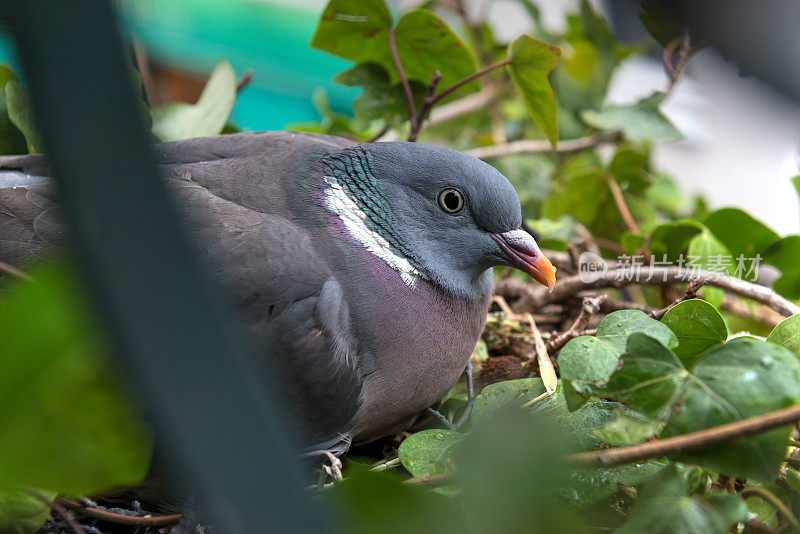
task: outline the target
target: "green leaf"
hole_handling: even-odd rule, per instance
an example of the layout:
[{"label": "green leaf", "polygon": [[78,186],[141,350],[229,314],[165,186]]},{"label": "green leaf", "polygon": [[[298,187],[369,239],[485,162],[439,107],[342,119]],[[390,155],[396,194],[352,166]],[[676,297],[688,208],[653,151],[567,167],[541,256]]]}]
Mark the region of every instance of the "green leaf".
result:
[{"label": "green leaf", "polygon": [[781,239],[769,246],[764,252],[764,261],[778,268],[781,272],[781,277],[774,283],[773,288],[782,295],[793,300],[800,299],[800,236],[796,235],[791,235]]},{"label": "green leaf", "polygon": [[137,413],[129,404],[117,376],[111,371],[106,347],[94,325],[93,317],[71,270],[49,266],[32,272],[35,282],[19,282],[6,292],[0,302],[0,424],[3,430],[0,457],[0,487],[33,487],[69,494],[93,494],[110,488],[140,482],[147,472],[150,454],[150,440]]},{"label": "green leaf", "polygon": [[674,349],[675,353],[689,369],[700,354],[711,347],[725,342],[728,335],[726,323],[715,307],[700,299],[691,299],[680,303],[669,309],[662,319],[662,323],[666,325],[676,334],[679,344]]},{"label": "green leaf", "polygon": [[653,253],[661,256],[666,255],[669,261],[675,261],[686,249],[690,241],[704,230],[703,225],[693,220],[687,219],[663,224],[653,230],[650,244],[650,248]]},{"label": "green leaf", "polygon": [[680,28],[675,22],[671,14],[663,5],[653,2],[641,2],[642,11],[639,14],[639,18],[642,23],[650,35],[660,44],[665,47],[674,39],[680,36]]},{"label": "green leaf", "polygon": [[794,186],[796,191],[799,197],[800,195],[800,175],[795,175],[791,180]]},{"label": "green leaf", "polygon": [[31,534],[40,530],[50,513],[50,507],[49,502],[56,497],[56,492],[44,492],[20,489],[0,490],[0,532],[7,534]]},{"label": "green leaf", "polygon": [[663,345],[669,348],[677,346],[678,340],[674,333],[667,326],[638,310],[620,310],[607,315],[600,323],[597,330],[597,337],[608,345],[619,355],[626,351],[627,338],[634,333],[643,333],[655,339]]},{"label": "green leaf", "polygon": [[727,534],[733,525],[747,518],[747,507],[742,499],[738,496],[720,493],[709,494],[706,498],[688,495],[689,483],[674,465],[664,470],[652,479],[641,486],[635,505],[626,523],[618,532],[622,534],[672,534],[678,532],[685,534]]},{"label": "green leaf", "polygon": [[442,429],[430,429],[415,433],[405,439],[401,444],[398,450],[398,456],[403,466],[414,476],[420,476],[449,473],[453,471],[451,463],[454,451],[464,437],[461,433]]},{"label": "green leaf", "polygon": [[612,159],[607,168],[607,172],[619,183],[623,191],[637,195],[641,195],[650,184],[651,178],[645,175],[643,167],[646,161],[646,155],[643,151],[627,146],[622,146],[616,150]]},{"label": "green leaf", "polygon": [[743,267],[746,273],[756,255],[762,253],[766,247],[779,239],[778,234],[762,223],[740,209],[734,208],[724,208],[708,214],[702,222],[728,250],[732,254],[734,262],[738,265],[740,255],[744,258]]},{"label": "green leaf", "polygon": [[235,102],[236,94],[236,79],[234,71],[228,62],[223,59],[218,62],[211,76],[205,86],[196,104],[192,105],[180,102],[169,103],[152,109],[152,117],[153,121],[152,132],[162,141],[172,141],[197,137],[217,135],[223,130]]},{"label": "green leaf", "polygon": [[9,79],[5,85],[5,99],[8,112],[8,116],[10,120],[24,136],[27,144],[27,148],[30,153],[39,153],[44,152],[44,149],[39,130],[37,125],[32,102],[28,93],[16,80]]},{"label": "green leaf", "polygon": [[358,63],[373,62],[382,65],[389,72],[394,71],[388,44],[388,31],[392,24],[392,17],[383,0],[330,0],[321,16],[319,23],[311,42],[312,46]]},{"label": "green leaf", "polygon": [[[334,77],[335,82],[349,86],[363,86],[363,91],[353,103],[354,116],[359,120],[367,122],[379,119],[392,123],[399,115],[404,117],[407,113],[407,105],[404,90],[399,83],[392,85],[387,72],[383,67],[375,63],[363,63],[341,72]],[[414,82],[411,87],[415,97],[415,101],[419,104],[423,96],[424,88],[421,84]]]},{"label": "green leaf", "polygon": [[[311,43],[314,47],[358,63],[376,63],[385,69],[393,86],[400,80],[392,56],[388,39],[388,31],[392,26],[392,18],[383,0],[331,0],[325,9]],[[408,79],[427,84],[434,71],[439,70],[441,75],[440,88],[446,88],[476,71],[477,64],[471,51],[440,17],[427,10],[417,9],[407,13],[399,20],[395,29],[395,40],[399,57]],[[479,81],[473,81],[458,91],[475,91],[479,89]]]},{"label": "green leaf", "polygon": [[[661,437],[675,436],[756,416],[792,405],[800,402],[800,361],[788,349],[752,338],[742,337],[708,350],[696,362],[690,376],[687,372],[680,400],[673,408],[673,413]],[[767,480],[774,478],[785,454],[786,442],[791,432],[790,426],[718,446],[676,456],[677,460],[701,465],[734,476]]]},{"label": "green leaf", "polygon": [[568,214],[583,225],[591,227],[603,207],[607,204],[609,195],[608,186],[603,177],[602,170],[591,170],[573,175],[563,176],[564,180],[560,180],[554,183],[552,192],[547,198],[542,209],[542,217],[554,219],[564,214]]},{"label": "green leaf", "polygon": [[656,92],[650,96],[630,105],[606,105],[600,111],[590,110],[584,110],[581,114],[581,118],[592,127],[605,131],[622,131],[626,138],[632,142],[669,141],[681,139],[681,134],[659,110],[659,106],[664,97],[664,93]]},{"label": "green leaf", "polygon": [[[724,244],[718,240],[705,226],[703,231],[691,239],[688,246],[687,255],[687,266],[689,270],[697,268],[721,274],[728,274],[733,272],[735,268],[733,256]],[[702,290],[706,300],[717,308],[720,306],[723,294],[723,290],[712,287],[706,287]]]},{"label": "green leaf", "polygon": [[631,464],[608,468],[586,469],[577,469],[570,474],[569,491],[562,493],[562,498],[568,503],[580,506],[592,505],[617,493],[620,485],[629,486],[635,486],[643,482],[665,468],[670,463],[664,459],[652,459],[635,464]]},{"label": "green leaf", "polygon": [[652,420],[635,416],[622,411],[614,419],[603,426],[594,431],[595,435],[607,444],[614,446],[630,445],[642,442],[656,435],[663,427],[663,423],[658,420]]},{"label": "green leaf", "polygon": [[499,409],[506,406],[513,407],[518,407],[546,392],[547,391],[539,377],[499,382],[486,386],[476,398],[471,416],[476,420],[489,416]]},{"label": "green leaf", "polygon": [[781,321],[772,331],[767,338],[768,342],[780,345],[790,350],[800,358],[800,314],[796,314]]},{"label": "green leaf", "polygon": [[24,154],[28,152],[27,144],[24,136],[11,120],[8,114],[8,109],[5,92],[5,87],[9,81],[16,81],[17,78],[11,69],[5,65],[0,65],[0,154],[4,155],[19,154]]},{"label": "green leaf", "polygon": [[542,130],[554,148],[558,137],[558,129],[556,115],[556,100],[548,79],[548,74],[554,69],[561,57],[561,50],[554,46],[526,35],[522,35],[510,44],[508,54],[510,61],[508,68],[511,78],[521,93],[531,118]]},{"label": "green leaf", "polygon": [[608,344],[602,340],[591,336],[581,336],[571,340],[563,347],[558,356],[558,365],[564,385],[564,392],[568,407],[573,411],[585,403],[585,398],[581,395],[590,393],[592,389],[586,388],[587,384],[601,385],[605,383],[617,367],[619,360],[619,354]]}]

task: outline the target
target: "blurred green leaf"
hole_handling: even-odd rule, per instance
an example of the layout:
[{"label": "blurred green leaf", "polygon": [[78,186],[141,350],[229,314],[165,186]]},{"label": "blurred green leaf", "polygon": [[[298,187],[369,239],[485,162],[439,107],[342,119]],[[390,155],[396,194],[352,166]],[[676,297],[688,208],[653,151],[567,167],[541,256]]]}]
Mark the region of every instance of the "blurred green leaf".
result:
[{"label": "blurred green leaf", "polygon": [[726,323],[715,307],[700,299],[690,299],[676,305],[669,309],[662,319],[662,323],[668,326],[676,335],[679,343],[673,350],[687,368],[691,369],[692,365],[699,355],[711,347],[725,342],[728,335]]},{"label": "blurred green leaf", "polygon": [[609,200],[609,194],[608,186],[603,177],[602,170],[593,170],[585,173],[563,176],[564,180],[560,180],[554,183],[552,192],[545,202],[542,209],[542,217],[554,219],[564,214],[569,215],[587,227],[591,227],[601,209]]},{"label": "blurred green leaf", "polygon": [[561,215],[558,219],[554,220],[544,218],[536,219],[530,219],[526,221],[529,227],[536,232],[537,243],[543,248],[558,250],[566,250],[567,244],[572,236],[574,227],[574,221],[569,215]]},{"label": "blurred green leaf", "polygon": [[799,197],[800,195],[800,175],[795,175],[791,180],[794,186],[796,191]]},{"label": "blurred green leaf", "polygon": [[800,314],[796,314],[781,321],[772,331],[767,338],[768,342],[780,345],[790,350],[800,358]]},{"label": "blurred green leaf", "polygon": [[33,153],[39,153],[44,152],[44,149],[33,108],[33,104],[28,93],[20,84],[16,79],[8,79],[5,85],[5,100],[9,119],[18,130],[24,135],[28,152]]},{"label": "blurred green leaf", "polygon": [[44,492],[20,489],[14,490],[0,490],[0,532],[7,534],[31,534],[39,531],[50,514],[50,507],[49,502],[56,497],[56,492]]},{"label": "blurred green leaf", "polygon": [[93,316],[72,271],[61,266],[50,266],[30,271],[36,282],[17,282],[0,300],[0,423],[3,430],[0,449],[0,487],[33,487],[70,494],[92,494],[114,487],[139,482],[145,475],[149,465],[150,441],[136,411],[129,405],[117,376],[112,372],[106,356],[107,349],[94,325]]},{"label": "blurred green leaf", "polygon": [[[390,84],[389,75],[383,67],[375,63],[362,63],[339,73],[334,78],[335,82],[349,86],[363,86],[363,91],[353,103],[354,116],[359,120],[367,122],[372,120],[381,119],[391,124],[400,116],[405,118],[407,111],[407,105],[404,91],[400,83]],[[421,103],[424,93],[424,87],[418,83],[413,83],[412,88],[417,106]]]},{"label": "blurred green leaf", "polygon": [[600,111],[586,110],[581,113],[581,118],[589,125],[603,131],[622,131],[627,139],[637,143],[655,141],[673,141],[681,138],[681,134],[659,110],[659,106],[664,98],[664,93],[656,92],[650,96],[630,105],[606,105]]},{"label": "blurred green leaf", "polygon": [[782,238],[765,249],[764,254],[764,261],[778,268],[781,272],[781,277],[774,283],[773,288],[782,295],[790,299],[800,299],[800,235],[790,235]]},{"label": "blurred green leaf", "polygon": [[655,339],[668,348],[677,346],[678,340],[674,333],[664,324],[650,317],[643,312],[636,310],[622,310],[608,314],[599,324],[597,330],[597,337],[604,342],[619,355],[626,351],[628,337],[634,333],[643,333]]},{"label": "blurred green leaf", "polygon": [[674,180],[666,176],[660,175],[655,175],[651,185],[647,189],[645,193],[645,198],[657,208],[666,212],[669,216],[676,217],[680,217],[688,215],[692,209],[691,199],[682,191]]},{"label": "blurred green leaf", "polygon": [[484,387],[480,394],[476,397],[472,413],[473,420],[478,420],[490,416],[499,409],[503,407],[519,407],[546,392],[547,391],[539,377],[498,382]]},{"label": "blurred green leaf", "polygon": [[548,74],[554,69],[561,57],[561,50],[554,46],[526,35],[522,35],[509,45],[508,56],[511,61],[507,68],[512,79],[522,95],[531,118],[541,129],[554,147],[558,137],[558,127],[556,117],[556,100],[548,79]]},{"label": "blurred green leaf", "polygon": [[675,466],[670,466],[641,487],[636,503],[627,522],[618,532],[622,534],[640,534],[646,532],[650,534],[672,534],[678,532],[686,534],[727,534],[733,525],[747,518],[747,508],[743,500],[735,495],[716,493],[703,497],[688,495],[689,483]]},{"label": "blurred green leaf", "polygon": [[6,99],[5,88],[9,81],[16,81],[17,77],[8,66],[0,64],[0,155],[20,154],[24,154],[28,152],[28,147],[24,136],[20,130],[14,125],[10,118]]},{"label": "blurred green leaf", "polygon": [[456,448],[464,438],[463,434],[445,429],[428,429],[411,435],[402,442],[398,450],[398,456],[403,466],[414,476],[420,476],[449,473],[453,471],[452,459]]},{"label": "blurred green leaf", "polygon": [[669,261],[676,261],[680,255],[685,251],[689,243],[694,237],[702,232],[704,228],[702,224],[690,219],[684,219],[663,224],[653,230],[650,242],[650,248],[652,252],[661,256],[666,255]]},{"label": "blurred green leaf", "polygon": [[660,44],[665,47],[674,39],[680,36],[680,29],[667,9],[660,3],[647,0],[641,3],[642,11],[639,12],[639,19],[652,37]]},{"label": "blurred green leaf", "polygon": [[162,142],[215,135],[219,134],[223,129],[235,102],[236,94],[236,79],[234,71],[228,62],[221,59],[217,64],[211,76],[205,86],[196,104],[189,104],[181,102],[173,102],[152,109],[152,116],[153,122],[152,131]]},{"label": "blurred green leaf", "polygon": [[[729,249],[712,233],[703,226],[703,230],[689,241],[687,253],[687,266],[690,270],[696,268],[722,274],[729,274],[734,272],[736,265]],[[715,307],[719,308],[721,304],[723,293],[721,289],[705,286],[702,291],[705,299]]]},{"label": "blurred green leaf", "polygon": [[614,419],[603,426],[594,431],[595,435],[607,444],[614,446],[630,445],[640,443],[656,435],[664,426],[662,421],[639,417],[634,414],[630,414],[623,411],[617,415]]},{"label": "blurred green leaf", "polygon": [[745,272],[750,269],[753,259],[758,254],[762,253],[766,247],[779,239],[779,235],[762,223],[740,209],[734,208],[724,208],[710,213],[703,219],[703,223],[713,234],[726,247],[733,257],[734,262],[738,262],[738,258],[742,256],[744,260],[743,265]]}]

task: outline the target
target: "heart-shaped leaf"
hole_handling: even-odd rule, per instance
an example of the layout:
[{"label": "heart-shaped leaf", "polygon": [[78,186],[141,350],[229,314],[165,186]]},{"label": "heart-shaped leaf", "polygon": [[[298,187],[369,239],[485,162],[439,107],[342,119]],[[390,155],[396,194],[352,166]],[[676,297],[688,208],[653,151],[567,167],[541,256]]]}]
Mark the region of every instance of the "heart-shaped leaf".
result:
[{"label": "heart-shaped leaf", "polygon": [[767,337],[767,341],[773,343],[780,345],[790,350],[800,358],[800,314],[796,314],[785,319],[779,323]]},{"label": "heart-shaped leaf", "polygon": [[676,335],[679,343],[673,350],[687,368],[691,368],[693,363],[701,353],[711,347],[725,342],[728,336],[727,327],[723,318],[714,306],[700,299],[691,299],[680,303],[669,309],[662,319],[662,323],[668,326]]},{"label": "heart-shaped leaf", "polygon": [[463,439],[463,435],[457,432],[443,429],[428,429],[411,435],[402,442],[398,450],[398,456],[403,466],[414,476],[422,476],[448,473],[453,471],[452,459],[456,448]]},{"label": "heart-shaped leaf", "polygon": [[634,142],[667,141],[677,140],[681,138],[681,134],[659,110],[659,106],[665,95],[660,92],[655,92],[650,96],[630,105],[606,105],[600,110],[584,110],[581,114],[581,118],[589,125],[604,131],[622,131],[627,139]]}]

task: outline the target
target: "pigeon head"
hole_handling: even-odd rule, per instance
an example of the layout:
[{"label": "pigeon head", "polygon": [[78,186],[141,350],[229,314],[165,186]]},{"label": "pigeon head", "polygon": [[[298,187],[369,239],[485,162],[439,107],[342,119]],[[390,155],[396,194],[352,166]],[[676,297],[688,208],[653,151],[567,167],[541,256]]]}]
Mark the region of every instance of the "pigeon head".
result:
[{"label": "pigeon head", "polygon": [[540,251],[533,237],[522,228],[522,215],[519,199],[513,187],[505,177],[490,165],[460,152],[416,143],[387,142],[358,145],[322,158],[320,170],[329,186],[325,201],[328,209],[340,216],[350,234],[404,275],[404,280],[412,286],[415,277],[425,278],[445,290],[461,296],[476,298],[488,291],[491,284],[490,267],[509,266],[520,269],[551,289],[555,282],[554,267]]}]

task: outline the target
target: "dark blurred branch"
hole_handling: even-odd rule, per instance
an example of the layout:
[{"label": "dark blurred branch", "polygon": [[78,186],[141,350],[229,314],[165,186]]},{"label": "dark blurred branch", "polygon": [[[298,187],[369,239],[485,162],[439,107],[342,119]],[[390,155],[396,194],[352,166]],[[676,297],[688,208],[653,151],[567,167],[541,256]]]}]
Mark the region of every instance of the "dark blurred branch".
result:
[{"label": "dark blurred branch", "polygon": [[575,466],[583,468],[608,467],[697,450],[724,443],[740,438],[755,435],[800,421],[800,405],[786,408],[758,416],[703,430],[673,437],[626,447],[613,448],[568,455],[567,460]]},{"label": "dark blurred branch", "polygon": [[415,120],[411,122],[411,129],[407,141],[416,141],[420,130],[425,119],[432,106],[435,104],[434,95],[436,88],[441,79],[441,74],[439,70],[435,70],[430,79],[423,102],[416,116]]},{"label": "dark blurred branch", "polygon": [[389,44],[393,61],[396,68],[405,94],[408,111],[408,116],[412,131],[415,129],[416,117],[416,112],[412,90],[401,62],[399,56],[395,38],[395,28],[389,28],[388,35]]},{"label": "dark blurred branch", "polygon": [[150,515],[139,516],[122,514],[103,509],[85,505],[77,501],[61,497],[54,501],[64,507],[94,518],[121,525],[129,525],[147,529],[167,527],[177,524],[181,518],[181,514],[161,515],[154,516]]},{"label": "dark blurred branch", "polygon": [[[465,152],[479,159],[488,159],[516,154],[538,154],[542,153],[547,154],[553,153],[553,148],[549,141],[521,140],[503,144],[478,147]],[[589,149],[605,143],[612,143],[622,138],[621,131],[595,134],[581,138],[566,140],[557,142],[555,152],[564,153],[574,152]]]},{"label": "dark blurred branch", "polygon": [[252,82],[253,78],[253,69],[247,69],[242,75],[237,82],[236,87],[236,91],[237,95]]},{"label": "dark blurred branch", "polygon": [[0,261],[0,273],[4,273],[24,280],[31,281],[32,279],[30,276],[15,267],[4,262]]}]

